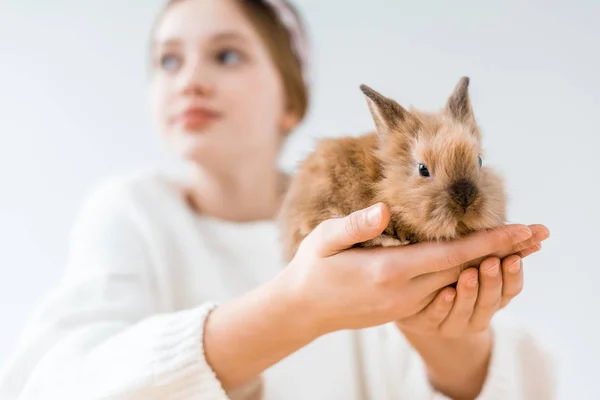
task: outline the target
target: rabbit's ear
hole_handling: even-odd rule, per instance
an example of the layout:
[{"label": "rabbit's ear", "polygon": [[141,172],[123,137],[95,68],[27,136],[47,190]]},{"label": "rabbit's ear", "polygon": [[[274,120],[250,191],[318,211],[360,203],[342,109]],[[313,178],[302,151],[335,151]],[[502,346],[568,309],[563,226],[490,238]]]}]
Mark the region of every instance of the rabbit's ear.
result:
[{"label": "rabbit's ear", "polygon": [[402,130],[401,128],[409,122],[414,120],[410,113],[395,101],[384,96],[363,83],[360,87],[361,91],[365,94],[371,114],[375,123],[378,132],[381,137],[386,137],[392,131]]},{"label": "rabbit's ear", "polygon": [[458,121],[466,124],[475,125],[475,120],[468,90],[470,81],[468,77],[465,76],[460,78],[453,91],[447,101],[445,110],[450,116]]}]

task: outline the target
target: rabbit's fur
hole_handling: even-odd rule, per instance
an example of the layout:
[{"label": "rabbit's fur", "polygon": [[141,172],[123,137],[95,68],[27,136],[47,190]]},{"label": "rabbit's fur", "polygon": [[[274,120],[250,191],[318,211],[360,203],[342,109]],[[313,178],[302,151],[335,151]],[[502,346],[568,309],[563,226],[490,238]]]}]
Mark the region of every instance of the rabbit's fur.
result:
[{"label": "rabbit's fur", "polygon": [[299,166],[297,173],[292,177],[280,211],[280,222],[285,259],[290,260],[297,250],[300,243],[320,222],[333,217],[341,217],[381,201],[390,208],[391,222],[380,237],[360,244],[360,246],[388,246],[403,245],[423,241],[455,239],[469,232],[490,228],[505,223],[506,197],[502,178],[483,162],[480,130],[475,120],[468,91],[469,77],[462,77],[449,97],[444,107],[436,112],[423,112],[413,108],[409,110],[365,85],[360,87],[365,96],[376,127],[375,132],[359,137],[328,138],[320,141],[315,149]]}]

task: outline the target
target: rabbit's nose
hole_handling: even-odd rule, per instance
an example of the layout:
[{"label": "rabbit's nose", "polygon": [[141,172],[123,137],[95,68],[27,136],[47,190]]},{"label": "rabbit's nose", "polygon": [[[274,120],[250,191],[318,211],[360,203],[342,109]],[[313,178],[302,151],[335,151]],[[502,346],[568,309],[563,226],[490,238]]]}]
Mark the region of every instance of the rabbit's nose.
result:
[{"label": "rabbit's nose", "polygon": [[469,180],[465,179],[461,179],[454,182],[449,188],[449,192],[454,201],[461,206],[465,208],[472,204],[478,192],[477,188]]}]

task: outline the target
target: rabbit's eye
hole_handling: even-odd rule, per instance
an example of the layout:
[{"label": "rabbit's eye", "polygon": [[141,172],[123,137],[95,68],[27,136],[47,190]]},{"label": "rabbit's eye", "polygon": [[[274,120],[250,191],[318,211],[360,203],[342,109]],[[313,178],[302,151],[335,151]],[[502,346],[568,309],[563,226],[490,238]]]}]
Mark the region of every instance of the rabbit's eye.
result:
[{"label": "rabbit's eye", "polygon": [[422,177],[430,177],[430,173],[426,166],[422,164],[419,164],[419,172]]},{"label": "rabbit's eye", "polygon": [[483,163],[482,159],[479,155],[478,159],[479,167],[481,168]]}]

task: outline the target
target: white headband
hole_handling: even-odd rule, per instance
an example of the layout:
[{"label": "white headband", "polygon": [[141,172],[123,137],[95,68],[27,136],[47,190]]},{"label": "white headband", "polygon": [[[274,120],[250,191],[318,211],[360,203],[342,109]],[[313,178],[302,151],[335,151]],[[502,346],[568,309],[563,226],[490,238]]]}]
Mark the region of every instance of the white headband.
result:
[{"label": "white headband", "polygon": [[309,83],[308,75],[309,63],[309,58],[308,41],[301,22],[297,14],[288,1],[284,0],[262,0],[273,9],[281,22],[286,28],[289,33],[292,43],[293,50],[299,61],[305,83],[307,86]]}]

